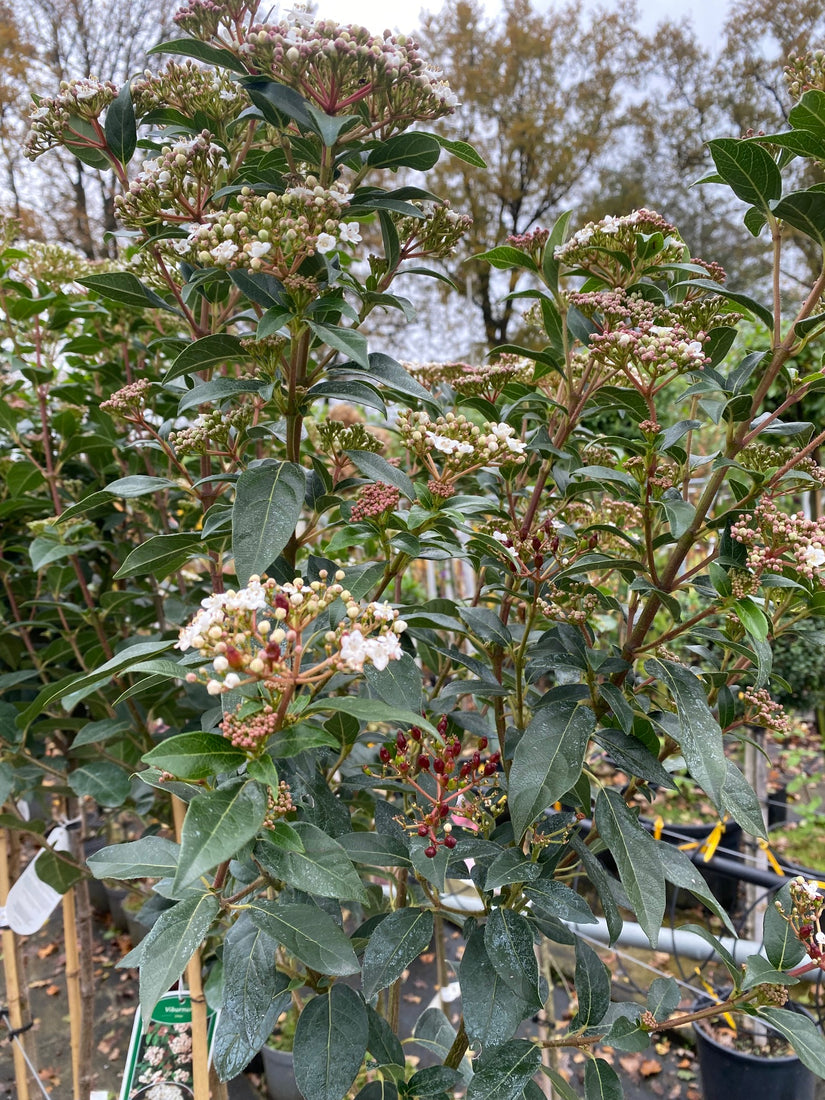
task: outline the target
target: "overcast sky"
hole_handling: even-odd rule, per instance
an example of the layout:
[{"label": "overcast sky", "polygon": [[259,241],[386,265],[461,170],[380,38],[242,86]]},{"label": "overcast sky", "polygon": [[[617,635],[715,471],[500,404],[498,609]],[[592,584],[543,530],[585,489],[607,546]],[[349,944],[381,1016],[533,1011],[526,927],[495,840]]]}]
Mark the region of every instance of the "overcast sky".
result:
[{"label": "overcast sky", "polygon": [[[375,31],[382,31],[388,26],[394,30],[413,31],[418,22],[419,13],[424,10],[439,10],[442,0],[415,0],[404,6],[387,4],[386,0],[317,0],[318,16],[333,18],[341,22],[359,23]],[[638,0],[642,15],[642,29],[649,30],[663,17],[678,18],[685,15],[690,17],[699,36],[706,45],[711,45],[718,40],[727,6],[726,0]],[[535,0],[538,10],[546,10],[552,5],[546,0]],[[492,11],[499,7],[497,0],[485,0],[487,8]],[[601,0],[605,7],[609,7],[610,0]]]}]

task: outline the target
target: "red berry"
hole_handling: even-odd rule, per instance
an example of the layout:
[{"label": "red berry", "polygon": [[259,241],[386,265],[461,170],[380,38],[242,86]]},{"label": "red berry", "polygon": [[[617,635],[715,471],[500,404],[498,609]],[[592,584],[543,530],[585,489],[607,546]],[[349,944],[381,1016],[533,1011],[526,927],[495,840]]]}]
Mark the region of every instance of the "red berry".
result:
[{"label": "red berry", "polygon": [[457,841],[455,837],[451,834],[448,834],[444,839],[444,843],[447,848],[451,849],[455,848]]},{"label": "red berry", "polygon": [[433,767],[434,771],[438,774],[444,774],[445,770],[445,762],[442,758],[438,757],[433,761]]},{"label": "red berry", "polygon": [[418,759],[418,763],[419,767],[423,770],[430,770],[430,757],[426,754],[421,754]]},{"label": "red berry", "polygon": [[416,726],[412,726],[409,732],[411,736],[416,742],[420,742],[422,738],[422,731]]},{"label": "red berry", "polygon": [[448,721],[447,715],[443,715],[440,719],[437,725],[437,730],[439,734],[443,737],[446,732]]},{"label": "red berry", "polygon": [[490,757],[490,762],[497,765],[501,759],[501,753],[497,751],[492,753]]},{"label": "red berry", "polygon": [[447,817],[450,811],[449,805],[444,804],[439,805],[439,816],[443,819]]},{"label": "red berry", "polygon": [[492,762],[488,762],[484,767],[484,775],[487,777],[491,776],[495,773],[497,769],[496,765]]},{"label": "red berry", "polygon": [[437,851],[436,847],[433,845],[429,845],[424,851],[425,856],[431,859],[436,857]]},{"label": "red berry", "polygon": [[429,835],[429,828],[425,825],[421,824],[418,828],[418,836],[423,837]]},{"label": "red berry", "polygon": [[479,739],[478,745],[479,749],[483,751],[487,748],[489,743],[487,737],[483,737]]},{"label": "red berry", "polygon": [[407,747],[407,741],[403,734],[399,731],[396,737],[396,744],[399,751],[403,752]]},{"label": "red berry", "polygon": [[391,757],[391,753],[386,747],[382,746],[379,752],[379,756],[382,763],[387,764],[390,762]]},{"label": "red berry", "polygon": [[460,777],[463,779],[469,777],[472,771],[472,766],[469,762],[465,762],[462,766],[460,772]]},{"label": "red berry", "polygon": [[480,753],[477,751],[473,753],[471,760],[472,760],[472,767],[477,768],[480,764],[481,760]]}]

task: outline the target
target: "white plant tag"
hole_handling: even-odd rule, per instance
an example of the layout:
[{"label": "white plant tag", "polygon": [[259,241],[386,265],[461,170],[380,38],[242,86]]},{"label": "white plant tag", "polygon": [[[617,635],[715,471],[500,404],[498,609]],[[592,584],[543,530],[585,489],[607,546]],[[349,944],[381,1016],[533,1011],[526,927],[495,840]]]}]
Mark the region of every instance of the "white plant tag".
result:
[{"label": "white plant tag", "polygon": [[[39,852],[11,888],[6,901],[5,914],[7,924],[16,933],[26,935],[36,932],[44,925],[62,899],[62,895],[38,877],[35,865],[41,853]],[[55,851],[68,851],[70,847],[69,831],[60,825],[49,834],[48,842]]]}]

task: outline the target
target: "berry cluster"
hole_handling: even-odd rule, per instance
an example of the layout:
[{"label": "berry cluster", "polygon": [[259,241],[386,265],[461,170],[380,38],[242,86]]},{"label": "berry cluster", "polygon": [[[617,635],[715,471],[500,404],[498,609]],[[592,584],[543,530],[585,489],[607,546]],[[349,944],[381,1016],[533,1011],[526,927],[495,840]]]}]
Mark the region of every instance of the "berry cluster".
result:
[{"label": "berry cluster", "polygon": [[[384,744],[379,751],[382,778],[400,779],[414,788],[416,799],[411,814],[413,821],[403,820],[404,827],[430,840],[423,853],[429,858],[435,858],[440,845],[452,850],[457,842],[452,832],[454,823],[476,830],[486,806],[490,805],[489,791],[498,786],[498,774],[501,757],[497,750],[485,758],[481,756],[489,745],[486,736],[479,739],[477,749],[460,761],[463,749],[461,742],[455,737],[447,738],[447,716],[442,716],[437,725],[438,738],[427,735],[414,725],[409,731],[409,737],[399,730],[394,741]],[[377,774],[365,765],[365,774]]]}]

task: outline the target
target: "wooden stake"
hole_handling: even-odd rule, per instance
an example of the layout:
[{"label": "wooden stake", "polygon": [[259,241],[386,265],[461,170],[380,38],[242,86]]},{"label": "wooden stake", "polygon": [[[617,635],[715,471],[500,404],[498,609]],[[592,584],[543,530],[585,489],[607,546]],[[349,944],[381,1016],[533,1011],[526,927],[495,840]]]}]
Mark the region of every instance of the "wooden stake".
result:
[{"label": "wooden stake", "polygon": [[[8,1000],[9,1024],[14,1032],[23,1026],[17,951],[17,946],[14,933],[9,929],[3,929],[2,934],[2,945],[5,975],[6,995]],[[12,1042],[14,1069],[18,1100],[29,1100],[28,1074],[26,1064],[20,1044],[25,1038],[21,1036],[19,1042]],[[0,834],[0,904],[5,905],[10,888],[9,867],[9,837],[7,829],[1,829]]]},{"label": "wooden stake", "polygon": [[72,888],[63,897],[62,903],[66,960],[66,979],[68,998],[73,1091],[74,1100],[82,1100],[80,1087],[81,1065],[81,1035],[83,1023],[83,1009],[80,986],[80,965],[74,888]]},{"label": "wooden stake", "polygon": [[[210,1096],[207,1006],[203,990],[201,960],[200,950],[196,950],[186,968],[186,977],[189,990],[192,1016],[191,1026],[192,1038],[192,1065],[194,1100],[209,1100]],[[185,812],[185,804],[173,794],[172,801],[176,838],[180,840]]]}]

